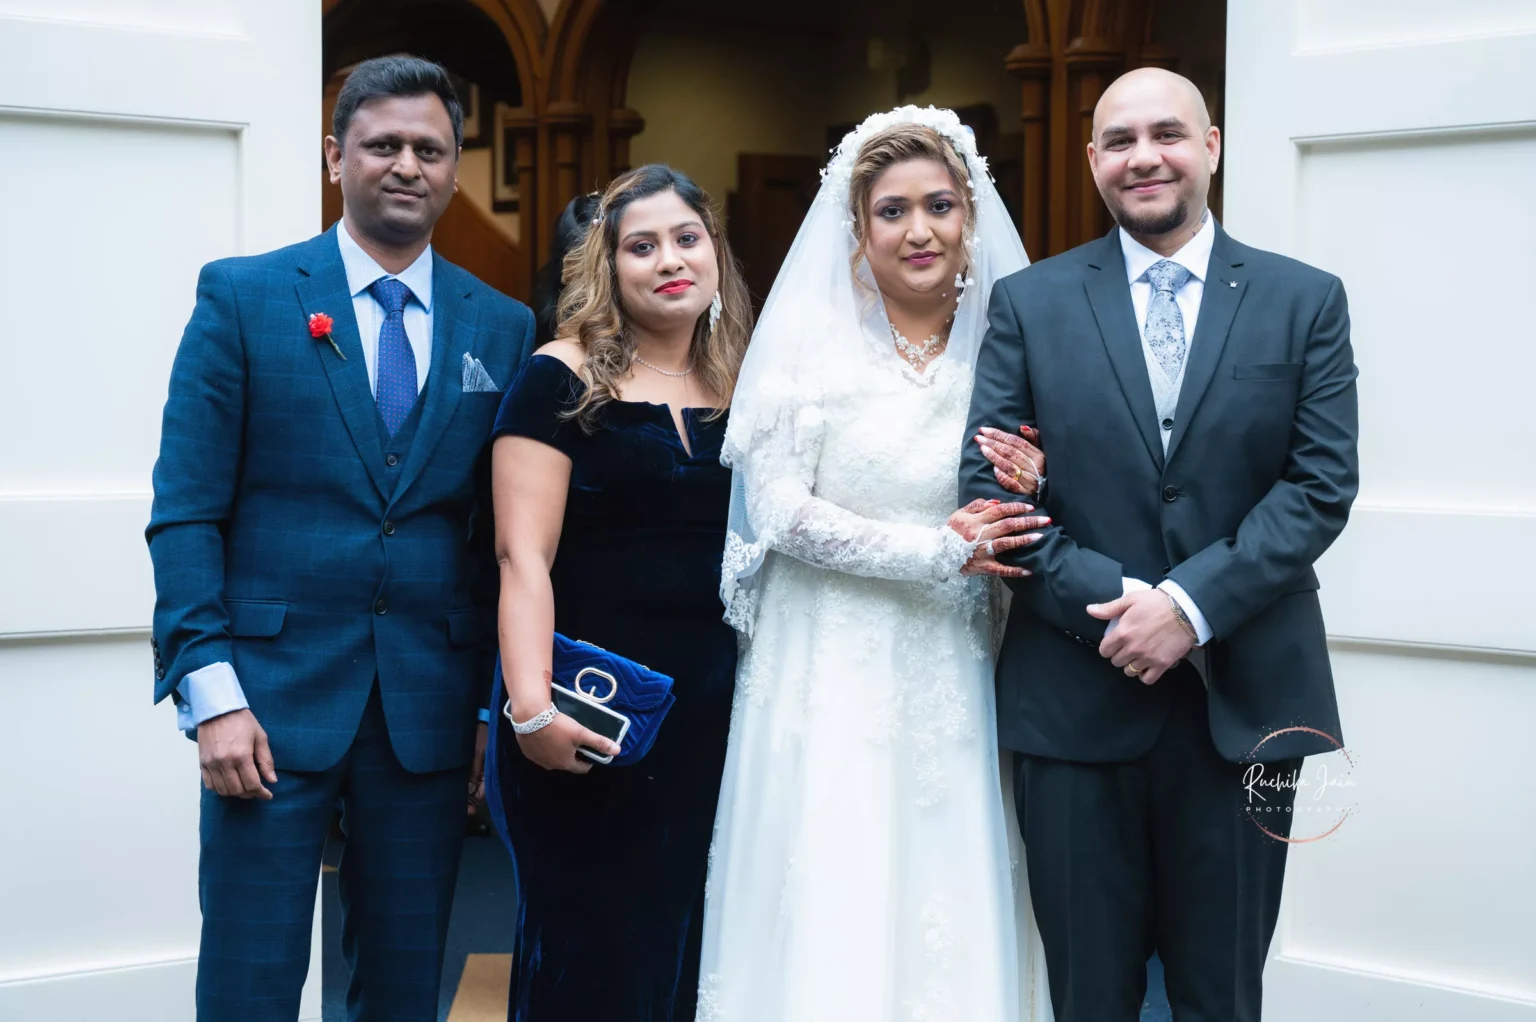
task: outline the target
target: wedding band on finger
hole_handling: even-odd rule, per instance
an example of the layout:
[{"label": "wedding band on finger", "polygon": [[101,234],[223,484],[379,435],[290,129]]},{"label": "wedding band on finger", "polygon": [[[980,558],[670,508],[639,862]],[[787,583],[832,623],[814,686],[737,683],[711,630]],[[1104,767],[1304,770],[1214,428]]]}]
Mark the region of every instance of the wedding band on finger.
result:
[{"label": "wedding band on finger", "polygon": [[985,544],[985,548],[988,555],[995,557],[994,540],[988,540]]},{"label": "wedding band on finger", "polygon": [[1128,664],[1125,669],[1126,673],[1133,677],[1139,677],[1142,672],[1142,669],[1133,664]]}]

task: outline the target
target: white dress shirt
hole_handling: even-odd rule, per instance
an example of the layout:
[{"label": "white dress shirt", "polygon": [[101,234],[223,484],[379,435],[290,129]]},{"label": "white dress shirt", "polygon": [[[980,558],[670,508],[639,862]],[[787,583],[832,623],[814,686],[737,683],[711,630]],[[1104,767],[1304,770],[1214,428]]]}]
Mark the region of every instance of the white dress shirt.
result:
[{"label": "white dress shirt", "polygon": [[[1167,258],[1189,270],[1191,275],[1174,296],[1184,323],[1186,343],[1186,364],[1195,339],[1197,322],[1215,236],[1215,219],[1207,215],[1202,226],[1182,248]],[[1137,325],[1146,351],[1145,325],[1153,289],[1146,275],[1151,266],[1165,258],[1133,239],[1123,228],[1119,233]],[[1204,615],[1185,590],[1171,579],[1164,579],[1155,587],[1168,593],[1186,613],[1195,629],[1198,643],[1202,645],[1211,639],[1212,631]],[[1148,582],[1134,578],[1123,578],[1123,594],[1153,588]],[[1161,438],[1166,451],[1170,426]],[[1148,351],[1149,370],[1157,363]],[[1119,621],[1117,617],[1109,623],[1110,630]]]},{"label": "white dress shirt", "polygon": [[[394,276],[409,288],[414,298],[403,309],[404,328],[417,365],[418,394],[425,385],[431,363],[433,331],[432,303],[433,261],[430,245],[408,268],[396,275],[389,274],[353,240],[344,221],[337,226],[336,236],[352,299],[371,390],[376,393],[379,336],[386,314],[368,288],[381,277]],[[202,722],[249,706],[232,664],[218,661],[186,675],[178,687],[177,728],[193,732]]]},{"label": "white dress shirt", "polygon": [[380,277],[394,276],[408,287],[414,297],[403,309],[404,328],[415,358],[419,393],[425,386],[431,363],[433,332],[432,303],[432,250],[429,245],[412,264],[399,274],[391,275],[360,247],[349,233],[344,221],[337,228],[337,238],[352,300],[371,389],[376,392],[379,335],[386,313],[368,289]]}]

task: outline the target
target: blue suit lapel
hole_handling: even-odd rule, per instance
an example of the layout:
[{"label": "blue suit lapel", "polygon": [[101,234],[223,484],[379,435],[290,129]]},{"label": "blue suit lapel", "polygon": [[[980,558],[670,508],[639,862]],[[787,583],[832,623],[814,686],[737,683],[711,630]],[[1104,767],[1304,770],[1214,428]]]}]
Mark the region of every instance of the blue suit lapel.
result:
[{"label": "blue suit lapel", "polygon": [[1170,439],[1168,456],[1170,460],[1188,431],[1194,412],[1212,380],[1230,331],[1238,307],[1246,290],[1246,284],[1235,271],[1243,265],[1242,257],[1234,252],[1232,242],[1218,224],[1194,335],[1190,340],[1184,376],[1175,414],[1175,426]]},{"label": "blue suit lapel", "polygon": [[328,314],[333,320],[332,336],[344,357],[340,357],[325,340],[313,340],[316,357],[321,360],[343,421],[365,467],[381,496],[389,497],[375,401],[371,389],[350,293],[333,226],[329,231],[312,241],[306,248],[298,268],[297,294],[307,322],[299,326],[306,331],[308,317],[316,313]]},{"label": "blue suit lapel", "polygon": [[1126,267],[1116,227],[1097,245],[1088,262],[1092,269],[1085,282],[1088,297],[1108,355],[1133,419],[1150,456],[1161,472],[1164,462],[1155,403],[1126,276]]},{"label": "blue suit lapel", "polygon": [[442,437],[462,398],[462,381],[459,369],[474,340],[478,311],[476,304],[470,299],[469,283],[434,251],[432,363],[424,396],[425,403],[415,439],[405,461],[392,502],[397,502],[418,477]]}]

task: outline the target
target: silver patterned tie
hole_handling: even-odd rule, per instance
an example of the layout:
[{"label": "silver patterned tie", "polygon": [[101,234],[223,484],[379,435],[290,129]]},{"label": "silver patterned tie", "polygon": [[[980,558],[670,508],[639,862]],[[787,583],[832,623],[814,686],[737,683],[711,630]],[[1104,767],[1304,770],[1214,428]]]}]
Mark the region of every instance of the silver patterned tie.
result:
[{"label": "silver patterned tie", "polygon": [[1190,270],[1180,264],[1164,259],[1153,264],[1145,273],[1153,289],[1145,324],[1145,340],[1169,380],[1176,381],[1181,373],[1187,350],[1187,342],[1182,314],[1175,299],[1178,292],[1192,275]]}]

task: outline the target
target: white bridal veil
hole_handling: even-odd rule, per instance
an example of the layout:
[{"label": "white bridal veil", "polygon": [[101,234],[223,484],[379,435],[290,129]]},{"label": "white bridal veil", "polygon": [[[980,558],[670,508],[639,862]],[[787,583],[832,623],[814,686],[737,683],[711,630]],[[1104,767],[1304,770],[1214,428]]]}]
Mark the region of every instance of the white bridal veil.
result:
[{"label": "white bridal veil", "polygon": [[734,393],[722,460],[734,473],[721,591],[728,622],[747,635],[752,634],[763,562],[779,528],[791,523],[755,522],[749,517],[747,495],[773,486],[774,479],[749,478],[747,472],[771,472],[774,460],[748,457],[756,446],[771,442],[794,447],[796,434],[817,428],[821,394],[856,370],[859,361],[900,360],[893,348],[888,319],[866,261],[851,267],[857,244],[849,198],[852,169],[859,150],[875,134],[897,125],[914,122],[934,129],[952,143],[967,168],[976,217],[974,234],[967,241],[969,264],[946,352],[941,356],[946,372],[971,372],[987,322],[987,302],[995,281],[1029,264],[1022,243],[970,132],[952,110],[909,106],[870,116],[842,140],[822,174],[822,185],[773,286],[757,324]]}]

